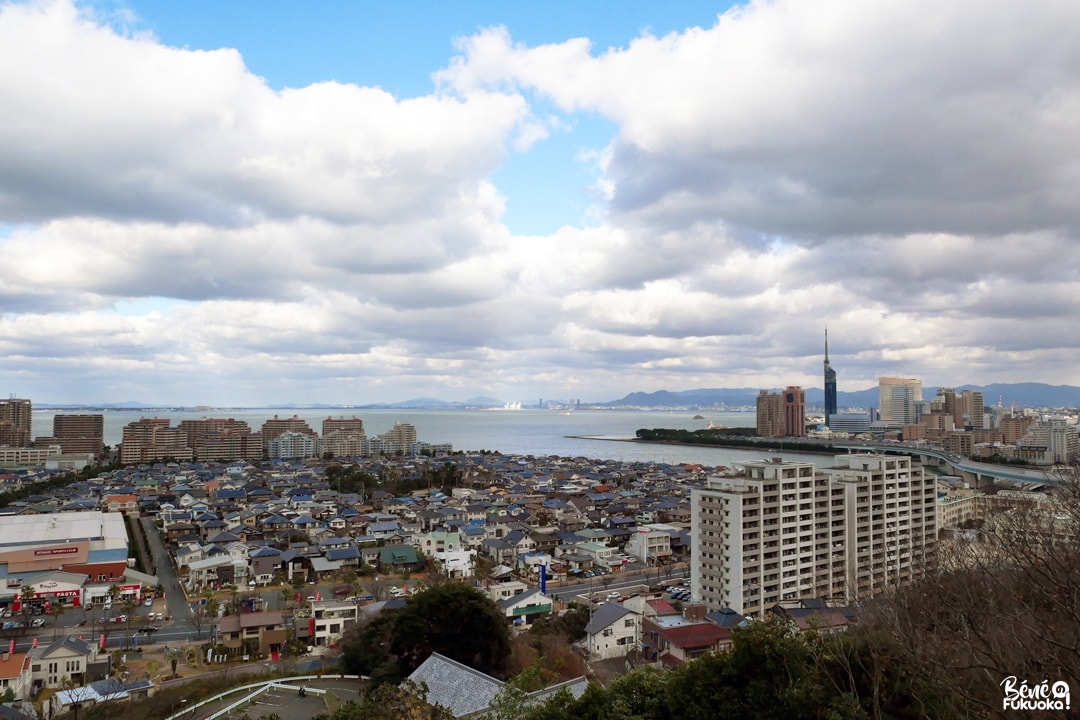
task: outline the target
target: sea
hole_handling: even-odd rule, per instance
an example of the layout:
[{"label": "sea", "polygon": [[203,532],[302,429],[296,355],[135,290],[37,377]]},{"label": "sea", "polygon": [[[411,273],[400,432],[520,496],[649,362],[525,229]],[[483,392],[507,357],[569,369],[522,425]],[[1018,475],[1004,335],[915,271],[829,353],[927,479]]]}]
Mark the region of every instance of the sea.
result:
[{"label": "sea", "polygon": [[[255,432],[267,419],[299,417],[321,434],[323,419],[360,417],[369,438],[388,431],[398,422],[415,425],[418,440],[433,444],[450,442],[455,450],[470,451],[486,450],[515,455],[575,457],[626,462],[685,463],[730,467],[733,463],[778,456],[771,451],[629,442],[640,428],[702,429],[708,426],[753,427],[756,423],[755,412],[588,410],[565,412],[538,409],[502,410],[304,409],[300,408],[216,409],[206,410],[34,410],[32,436],[50,435],[55,414],[82,412],[104,415],[104,443],[115,447],[121,440],[123,426],[144,417],[169,418],[173,426],[186,419],[229,418],[246,421]],[[782,452],[784,459],[821,463],[822,455]]]}]

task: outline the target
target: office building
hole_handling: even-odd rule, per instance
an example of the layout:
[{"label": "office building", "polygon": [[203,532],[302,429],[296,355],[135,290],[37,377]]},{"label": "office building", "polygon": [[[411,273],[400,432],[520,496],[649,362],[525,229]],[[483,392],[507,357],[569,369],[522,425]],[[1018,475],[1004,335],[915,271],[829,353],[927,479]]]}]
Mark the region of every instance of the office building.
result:
[{"label": "office building", "polygon": [[789,437],[806,437],[806,392],[799,386],[788,386],[783,393],[784,436]]},{"label": "office building", "polygon": [[784,424],[784,412],[783,399],[780,394],[762,390],[757,399],[756,411],[757,419],[756,432],[759,437],[782,437],[785,431]]},{"label": "office building", "polygon": [[879,379],[879,412],[880,420],[885,423],[901,425],[913,425],[919,422],[923,400],[921,381],[916,379],[883,377]]},{"label": "office building", "polygon": [[965,425],[970,427],[974,430],[986,429],[984,396],[981,391],[963,390],[961,394],[965,415],[966,413],[968,419]]},{"label": "office building", "polygon": [[826,327],[825,334],[824,381],[824,403],[825,425],[832,429],[831,419],[837,412],[837,373],[831,366],[829,358],[828,345],[828,333]]},{"label": "office building", "polygon": [[60,445],[62,453],[89,453],[96,457],[102,456],[104,449],[104,416],[100,414],[59,414],[53,417],[53,439]]},{"label": "office building", "polygon": [[27,399],[8,398],[0,401],[0,446],[27,448],[31,446],[32,434],[32,402]]}]

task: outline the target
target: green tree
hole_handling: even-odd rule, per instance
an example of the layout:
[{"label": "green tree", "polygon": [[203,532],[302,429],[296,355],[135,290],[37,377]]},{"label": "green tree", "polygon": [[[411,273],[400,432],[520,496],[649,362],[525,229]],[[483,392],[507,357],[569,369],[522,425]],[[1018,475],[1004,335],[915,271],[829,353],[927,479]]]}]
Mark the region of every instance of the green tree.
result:
[{"label": "green tree", "polygon": [[125,635],[123,645],[125,648],[129,647],[131,635],[131,623],[133,622],[138,605],[134,599],[130,596],[124,600],[121,608],[125,617]]},{"label": "green tree", "polygon": [[24,619],[24,627],[29,626],[29,619],[31,611],[31,602],[34,598],[36,593],[35,589],[29,585],[23,585],[20,589],[20,594],[21,608]]},{"label": "green tree", "polygon": [[56,639],[59,626],[59,618],[64,614],[66,609],[63,603],[57,600],[52,603],[51,608],[52,621],[54,626],[54,640]]},{"label": "green tree", "polygon": [[506,619],[492,601],[473,587],[455,583],[442,583],[411,597],[404,608],[383,612],[379,618],[360,627],[343,641],[343,662],[347,672],[371,675],[375,681],[396,682],[411,674],[432,652],[438,652],[482,672],[499,677],[504,674],[510,651],[509,633]]}]

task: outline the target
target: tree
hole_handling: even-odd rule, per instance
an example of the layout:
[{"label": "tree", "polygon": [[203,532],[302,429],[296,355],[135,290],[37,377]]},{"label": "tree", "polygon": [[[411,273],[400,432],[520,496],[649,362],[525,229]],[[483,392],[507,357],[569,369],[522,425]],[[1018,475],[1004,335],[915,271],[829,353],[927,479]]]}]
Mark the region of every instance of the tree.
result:
[{"label": "tree", "polygon": [[911,670],[921,695],[917,699],[939,716],[967,717],[1001,712],[1002,694],[1000,683],[1010,676],[1036,683],[1064,681],[1072,688],[1080,687],[1080,532],[1080,469],[1075,466],[1047,478],[1049,490],[1044,497],[998,498],[979,533],[940,543],[937,567],[929,570],[922,581],[897,593],[887,602],[874,602],[869,608],[871,622],[895,639],[904,665]]},{"label": "tree", "polygon": [[128,648],[131,636],[131,624],[135,616],[135,612],[138,607],[138,605],[132,597],[128,596],[124,601],[121,608],[125,617],[125,634],[123,646]]},{"label": "tree", "polygon": [[203,630],[209,623],[212,627],[213,618],[217,617],[220,605],[212,589],[206,587],[200,596],[200,603],[195,606],[192,615],[192,622],[196,630],[198,638],[201,638]]},{"label": "tree", "polygon": [[107,596],[110,600],[110,604],[114,604],[118,601],[121,596],[122,592],[119,586],[115,583],[110,585],[107,591]]},{"label": "tree", "polygon": [[56,639],[59,625],[59,618],[64,614],[66,609],[63,603],[57,600],[51,604],[51,614],[53,619],[54,631],[54,640]]},{"label": "tree", "polygon": [[68,706],[72,713],[72,720],[77,720],[79,711],[82,704],[86,702],[95,694],[89,686],[84,686],[77,685],[67,676],[60,678],[59,687],[67,693],[68,697],[71,701]]},{"label": "tree", "polygon": [[474,588],[456,583],[442,583],[410,598],[404,608],[384,612],[376,619],[361,626],[343,640],[343,662],[347,672],[371,675],[374,681],[396,683],[411,673],[433,652],[438,652],[484,673],[500,676],[505,672],[510,646],[506,619],[492,601]]},{"label": "tree", "polygon": [[24,619],[24,628],[28,627],[31,610],[31,601],[35,598],[36,592],[32,586],[28,585],[23,585],[20,589],[20,595],[21,607]]},{"label": "tree", "polygon": [[175,677],[177,673],[177,667],[179,660],[183,654],[182,648],[177,647],[168,647],[165,654],[170,663],[172,676]]}]

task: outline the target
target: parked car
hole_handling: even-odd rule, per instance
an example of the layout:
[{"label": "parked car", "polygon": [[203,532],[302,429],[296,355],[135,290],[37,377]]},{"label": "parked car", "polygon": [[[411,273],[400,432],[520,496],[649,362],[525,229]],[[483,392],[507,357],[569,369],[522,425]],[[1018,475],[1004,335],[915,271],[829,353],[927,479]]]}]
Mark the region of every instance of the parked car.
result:
[{"label": "parked car", "polygon": [[144,602],[144,606],[147,607],[152,607],[153,603],[153,598],[151,597],[147,597]]},{"label": "parked car", "polygon": [[36,618],[31,622],[31,627],[36,628],[44,627],[45,621],[43,618]]},{"label": "parked car", "polygon": [[138,628],[137,632],[144,634],[150,634],[154,633],[158,631],[158,627],[148,626],[144,626],[139,628]]},{"label": "parked car", "polygon": [[127,618],[127,615],[117,615],[113,620],[113,622],[120,623],[126,622]]}]

